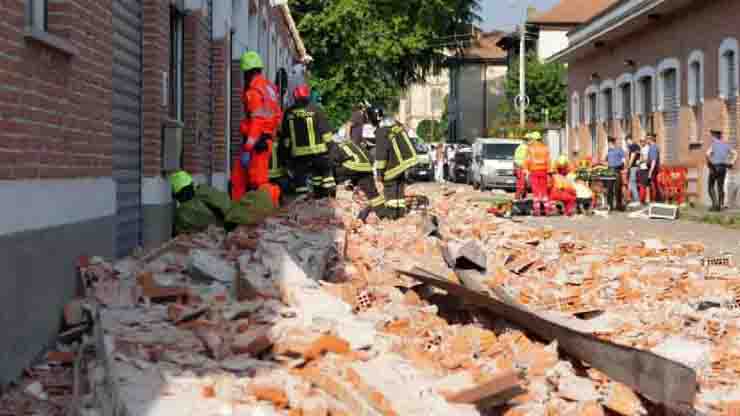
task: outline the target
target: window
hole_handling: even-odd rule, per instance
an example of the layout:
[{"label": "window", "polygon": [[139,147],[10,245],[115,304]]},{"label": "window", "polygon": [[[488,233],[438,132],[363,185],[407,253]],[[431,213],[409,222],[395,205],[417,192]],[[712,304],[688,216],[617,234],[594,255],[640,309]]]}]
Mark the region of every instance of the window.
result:
[{"label": "window", "polygon": [[48,0],[27,0],[26,5],[26,23],[29,28],[37,31],[46,32],[48,31]]},{"label": "window", "polygon": [[600,107],[599,111],[600,117],[599,121],[603,122],[608,136],[613,135],[614,125],[613,126],[614,110],[614,82],[611,80],[607,80],[602,83],[600,89]]},{"label": "window", "polygon": [[581,118],[580,113],[580,102],[578,93],[574,92],[571,98],[571,128],[578,128],[580,123]]},{"label": "window", "polygon": [[621,84],[619,87],[619,100],[617,104],[620,108],[618,114],[621,120],[620,125],[623,138],[632,133],[632,86],[631,81]]},{"label": "window", "polygon": [[701,143],[703,128],[703,112],[704,90],[704,56],[702,51],[693,51],[689,58],[688,73],[688,103],[691,109],[691,120],[689,128],[689,142],[692,144]]},{"label": "window", "polygon": [[169,113],[169,117],[174,120],[183,121],[183,49],[184,37],[183,33],[184,21],[184,15],[174,7],[170,11],[170,40],[169,81],[167,86],[169,90],[169,103],[168,107]]},{"label": "window", "polygon": [[592,155],[598,155],[598,131],[597,126],[598,114],[598,110],[597,93],[591,93],[588,97],[589,121],[588,119],[591,139],[591,143]]},{"label": "window", "polygon": [[737,95],[737,89],[739,81],[737,68],[738,66],[738,41],[733,38],[728,38],[723,41],[719,49],[719,69],[720,89],[719,94],[721,99],[727,99]]},{"label": "window", "polygon": [[654,134],[653,111],[653,96],[652,92],[653,86],[653,77],[645,77],[639,80],[639,84],[641,88],[641,100],[642,106],[640,109],[640,121],[645,134]]},{"label": "window", "polygon": [[442,98],[442,90],[439,88],[433,88],[431,92],[431,109],[433,114],[436,115],[442,112],[443,108]]}]

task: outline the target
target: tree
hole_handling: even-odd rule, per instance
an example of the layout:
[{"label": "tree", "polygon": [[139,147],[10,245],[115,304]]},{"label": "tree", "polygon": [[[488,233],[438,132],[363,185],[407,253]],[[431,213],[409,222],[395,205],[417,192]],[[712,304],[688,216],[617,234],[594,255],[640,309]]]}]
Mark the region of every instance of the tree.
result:
[{"label": "tree", "polygon": [[310,83],[322,93],[324,105],[334,124],[338,125],[347,120],[354,105],[366,101],[383,104],[397,101],[401,91],[413,83],[422,82],[429,74],[438,72],[446,58],[443,51],[448,35],[463,32],[464,28],[478,21],[479,0],[289,0],[300,32],[314,61],[310,67]]},{"label": "tree", "polygon": [[[565,81],[565,65],[556,62],[547,63],[540,61],[536,55],[530,54],[526,61],[526,78],[525,82],[526,88],[526,93],[530,100],[530,104],[526,111],[527,120],[541,124],[546,121],[544,111],[549,110],[549,122],[559,124],[564,124],[566,118],[567,100],[567,91]],[[514,109],[512,104],[514,99],[519,93],[519,59],[515,59],[509,71],[505,89],[508,102],[502,105],[501,110],[509,114],[511,118],[518,118],[518,110]]]},{"label": "tree", "polygon": [[427,119],[420,122],[416,130],[418,136],[428,143],[434,143],[442,141],[444,135],[444,131],[440,122],[435,120],[431,120]]}]

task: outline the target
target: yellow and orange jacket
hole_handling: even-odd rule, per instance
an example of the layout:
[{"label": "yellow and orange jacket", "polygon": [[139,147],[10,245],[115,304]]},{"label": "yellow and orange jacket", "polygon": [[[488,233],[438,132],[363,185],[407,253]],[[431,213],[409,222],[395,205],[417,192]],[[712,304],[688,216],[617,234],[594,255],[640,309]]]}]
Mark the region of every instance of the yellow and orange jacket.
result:
[{"label": "yellow and orange jacket", "polygon": [[550,167],[550,158],[548,146],[541,142],[536,142],[529,145],[527,157],[525,164],[526,170],[530,172],[548,172]]}]

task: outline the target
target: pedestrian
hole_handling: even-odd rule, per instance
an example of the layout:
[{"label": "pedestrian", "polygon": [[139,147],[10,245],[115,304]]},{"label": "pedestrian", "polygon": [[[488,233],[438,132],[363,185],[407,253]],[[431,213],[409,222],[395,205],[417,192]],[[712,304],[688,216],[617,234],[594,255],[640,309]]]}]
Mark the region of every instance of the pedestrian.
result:
[{"label": "pedestrian", "polygon": [[519,200],[526,199],[527,193],[527,185],[525,163],[528,156],[528,148],[531,136],[531,134],[527,134],[522,141],[516,148],[514,156],[514,162],[516,181],[515,199]]},{"label": "pedestrian", "polygon": [[651,202],[650,197],[650,181],[648,159],[650,147],[646,138],[641,141],[640,146],[641,146],[638,176],[638,183],[640,194],[640,199],[643,204],[648,204]]},{"label": "pedestrian", "polygon": [[739,154],[732,148],[720,131],[711,130],[712,143],[706,154],[706,157],[709,169],[708,190],[712,203],[711,211],[720,212],[724,207],[725,197],[725,193],[724,189],[727,170],[733,168]]},{"label": "pedestrian", "polygon": [[375,137],[376,141],[375,152],[375,168],[379,177],[383,183],[385,202],[385,218],[396,219],[405,216],[407,210],[405,198],[406,172],[418,163],[415,149],[403,126],[395,120],[385,117],[381,107],[371,107],[368,111],[367,117],[376,128]]},{"label": "pedestrian", "polygon": [[605,158],[607,161],[608,168],[614,171],[615,175],[615,179],[608,182],[607,187],[607,199],[610,210],[624,211],[624,204],[622,192],[622,172],[624,168],[625,160],[625,153],[623,149],[617,145],[616,137],[608,137],[608,150]]},{"label": "pedestrian", "polygon": [[651,200],[654,202],[662,202],[662,193],[657,179],[660,169],[660,150],[657,144],[657,138],[655,134],[649,134],[647,138],[648,140],[648,155],[647,159],[648,165],[648,175],[650,179],[650,190]]},{"label": "pedestrian", "polygon": [[439,143],[436,149],[434,159],[435,157],[435,181],[439,183],[443,183],[444,181],[445,160],[446,154],[445,156],[444,143]]},{"label": "pedestrian", "polygon": [[[233,166],[231,177],[231,196],[234,201],[239,201],[247,190],[256,190],[269,183],[269,166],[273,143],[282,115],[277,87],[263,76],[264,63],[257,52],[249,51],[242,55],[240,61],[240,68],[244,73],[244,83],[245,87],[242,98],[246,116],[241,122],[240,131],[244,140],[240,161]],[[277,195],[276,206],[279,202],[279,190],[274,189],[270,193]]]},{"label": "pedestrian", "polygon": [[333,165],[335,177],[338,183],[350,181],[353,188],[359,189],[365,196],[368,201],[368,206],[363,209],[358,215],[358,219],[365,222],[371,212],[375,212],[381,218],[385,217],[385,198],[378,192],[373,174],[373,168],[372,161],[367,152],[360,146],[351,141],[330,145],[330,159]]},{"label": "pedestrian", "polygon": [[333,134],[330,127],[328,118],[323,110],[317,105],[311,102],[311,91],[309,85],[299,85],[294,92],[295,103],[286,111],[281,130],[281,144],[285,149],[290,158],[289,165],[294,175],[296,183],[296,193],[308,193],[307,183],[310,177],[314,198],[336,197],[336,185],[329,157],[329,145],[333,140]]},{"label": "pedestrian", "polygon": [[533,132],[530,137],[533,143],[529,143],[527,160],[525,164],[525,168],[528,173],[533,193],[533,214],[536,216],[546,213],[546,205],[549,199],[548,190],[548,177],[550,165],[549,147],[543,143],[541,134],[538,132]]},{"label": "pedestrian", "polygon": [[625,139],[627,146],[627,160],[629,179],[628,179],[630,195],[631,200],[629,206],[631,208],[639,207],[641,204],[638,182],[639,170],[640,170],[641,150],[640,145],[636,143],[631,135],[627,135]]}]

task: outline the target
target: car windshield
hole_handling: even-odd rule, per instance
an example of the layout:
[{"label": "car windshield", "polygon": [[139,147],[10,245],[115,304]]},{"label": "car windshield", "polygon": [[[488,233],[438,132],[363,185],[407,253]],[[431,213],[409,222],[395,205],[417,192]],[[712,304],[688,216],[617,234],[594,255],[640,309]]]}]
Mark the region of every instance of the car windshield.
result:
[{"label": "car windshield", "polygon": [[483,149],[483,158],[487,160],[513,160],[515,151],[518,145],[511,143],[490,143],[488,144],[484,144]]},{"label": "car windshield", "polygon": [[466,163],[470,161],[472,153],[470,152],[459,152],[455,154],[455,162],[460,163]]}]

